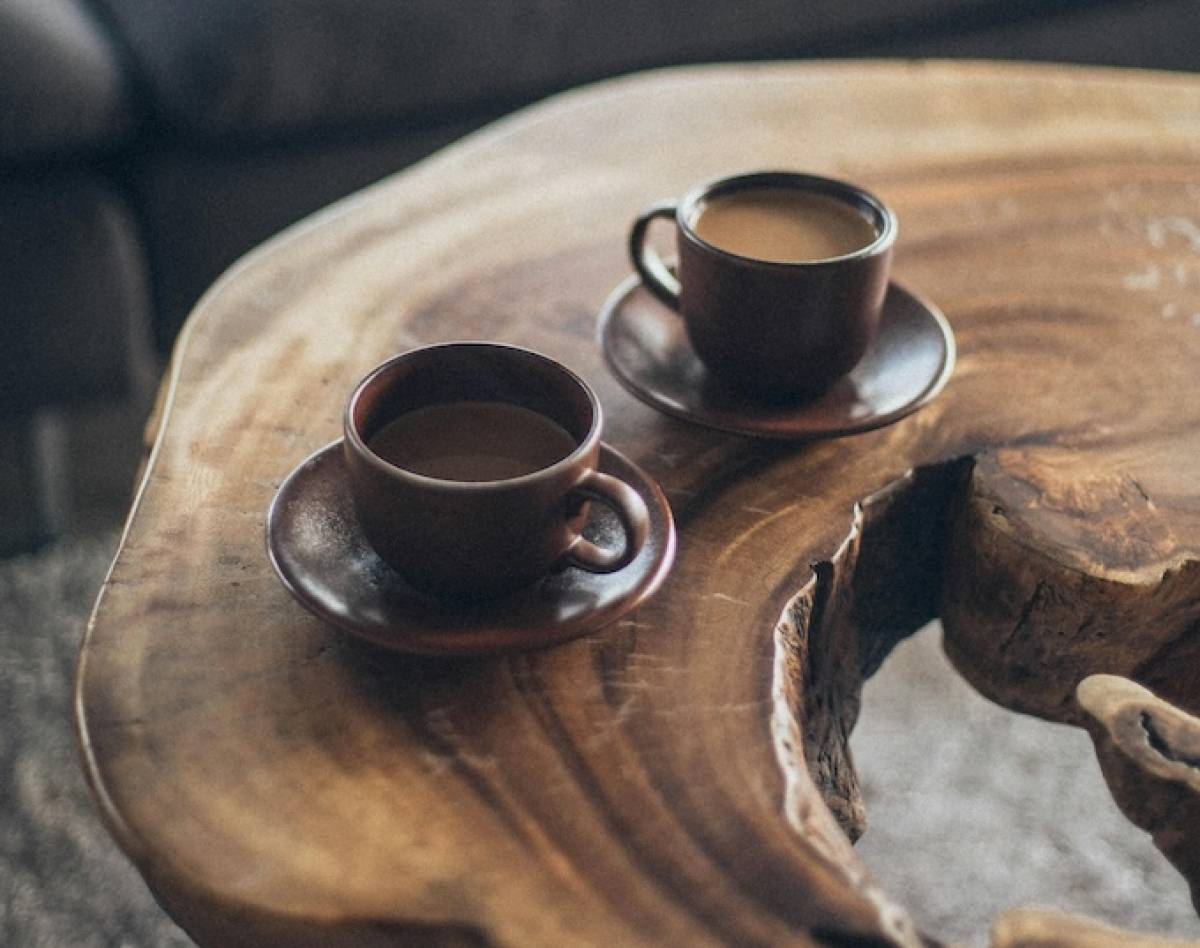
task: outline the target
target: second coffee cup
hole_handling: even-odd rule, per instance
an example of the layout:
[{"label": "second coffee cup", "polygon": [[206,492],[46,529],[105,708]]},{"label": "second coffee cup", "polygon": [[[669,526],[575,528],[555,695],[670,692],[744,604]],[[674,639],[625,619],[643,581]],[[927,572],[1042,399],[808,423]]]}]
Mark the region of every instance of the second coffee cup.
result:
[{"label": "second coffee cup", "polygon": [[[850,372],[865,353],[875,335],[887,290],[897,226],[894,214],[875,196],[844,181],[796,172],[768,171],[725,177],[696,188],[680,201],[665,201],[647,208],[635,221],[630,236],[630,256],[646,288],[681,314],[692,347],[709,372],[726,384],[769,400],[798,400],[818,396]],[[659,217],[674,219],[677,234],[678,277],[645,242],[650,222]]]},{"label": "second coffee cup", "polygon": [[[364,534],[380,556],[414,587],[436,595],[462,599],[492,598],[525,587],[556,568],[572,566],[593,572],[614,572],[629,564],[645,544],[650,518],[641,496],[624,482],[597,470],[603,414],[594,393],[578,376],[552,359],[518,347],[479,341],[428,346],[404,353],[380,365],[363,379],[349,398],[344,417],[344,452],[356,511]],[[624,531],[624,549],[603,549],[580,536],[591,499],[612,508]]]}]

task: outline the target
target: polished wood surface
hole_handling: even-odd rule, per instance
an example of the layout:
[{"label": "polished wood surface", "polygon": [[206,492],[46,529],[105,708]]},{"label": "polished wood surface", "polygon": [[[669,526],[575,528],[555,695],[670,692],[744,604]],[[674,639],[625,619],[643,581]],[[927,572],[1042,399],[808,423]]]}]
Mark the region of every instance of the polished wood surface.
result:
[{"label": "polished wood surface", "polygon": [[[1200,79],[1179,76],[1019,65],[887,63],[694,68],[635,77],[568,94],[505,121],[286,233],[237,265],[196,307],[174,356],[158,437],[134,512],[81,651],[77,699],[85,765],[109,827],[173,915],[203,944],[493,944],[497,945],[920,944],[922,938],[854,853],[864,808],[846,748],[861,685],[897,641],[934,615],[944,616],[948,654],[976,688],[1007,706],[1091,727],[1117,796],[1196,794],[1191,716],[1200,710],[1200,256]],[[522,343],[567,363],[596,387],[607,414],[607,439],[662,483],[680,525],[676,568],[654,599],[606,630],[546,651],[452,663],[398,657],[358,644],[300,609],[271,572],[264,549],[264,517],[275,488],[298,461],[337,435],[344,396],[373,363],[413,344],[467,337]],[[893,427],[797,447],[722,434],[660,415],[628,395],[606,372],[593,334],[602,300],[628,275],[624,237],[638,208],[713,176],[753,167],[796,166],[861,182],[899,212],[895,277],[941,306],[958,336],[958,368],[939,398]],[[1113,944],[1110,933],[1034,913],[997,924],[996,944]],[[1194,874],[1196,835],[1165,829],[1155,835],[1177,867]],[[1128,744],[1130,714],[1147,731],[1151,753]],[[1126,811],[1160,820],[1164,810],[1125,799]],[[1150,693],[1132,692],[1097,674],[1139,681]]]}]

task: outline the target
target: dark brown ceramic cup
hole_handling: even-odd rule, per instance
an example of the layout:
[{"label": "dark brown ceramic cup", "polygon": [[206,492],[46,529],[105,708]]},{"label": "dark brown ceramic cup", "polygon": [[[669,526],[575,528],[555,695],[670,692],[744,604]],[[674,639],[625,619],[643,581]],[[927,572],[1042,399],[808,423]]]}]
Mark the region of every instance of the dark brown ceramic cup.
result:
[{"label": "dark brown ceramic cup", "polygon": [[[681,200],[657,203],[641,213],[632,227],[629,246],[632,262],[648,290],[682,315],[691,346],[710,373],[725,384],[769,400],[796,400],[818,396],[850,372],[862,358],[875,335],[888,285],[892,252],[897,230],[895,215],[876,197],[856,186],[833,179],[801,173],[772,171],[726,177],[696,188]],[[793,189],[834,199],[869,222],[868,238],[861,246],[833,257],[782,262],[740,255],[706,241],[697,233],[696,223],[711,200],[754,189],[766,190]],[[645,242],[650,222],[659,217],[674,219],[677,234],[678,278]]]},{"label": "dark brown ceramic cup", "polygon": [[[555,569],[571,566],[597,573],[615,572],[629,564],[644,546],[650,519],[642,497],[624,482],[597,470],[602,424],[601,406],[587,384],[564,366],[536,352],[496,343],[460,342],[419,348],[392,358],[369,373],[351,393],[344,415],[344,451],[356,512],[367,539],[382,558],[415,588],[435,595],[459,599],[494,598],[530,585]],[[463,402],[501,402],[529,409],[553,421],[568,433],[575,447],[555,462],[532,472],[500,480],[452,480],[422,475],[383,459],[368,443],[388,423],[417,408]],[[624,546],[606,550],[581,537],[590,499],[611,507],[624,529]]]}]

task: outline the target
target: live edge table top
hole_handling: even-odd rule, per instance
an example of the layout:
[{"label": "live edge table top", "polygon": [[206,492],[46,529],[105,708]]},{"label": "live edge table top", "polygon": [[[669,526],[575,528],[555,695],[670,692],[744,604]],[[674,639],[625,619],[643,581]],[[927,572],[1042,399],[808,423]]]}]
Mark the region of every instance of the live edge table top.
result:
[{"label": "live edge table top", "polygon": [[[108,826],[167,908],[203,944],[919,944],[912,922],[873,882],[850,844],[864,816],[846,745],[861,684],[897,640],[940,615],[951,660],[981,692],[1010,707],[1089,727],[1118,800],[1195,884],[1198,856],[1174,818],[1195,817],[1200,637],[1200,79],[1174,75],[1043,66],[911,62],[708,67],[650,73],[571,92],[509,118],[290,230],[237,264],[198,304],[175,351],[149,468],[81,652],[77,699],[85,766]],[[595,386],[607,414],[606,439],[661,483],[680,527],[675,569],[655,598],[606,630],[545,651],[458,662],[418,660],[361,645],[305,612],[273,576],[264,548],[264,516],[276,487],[296,462],[340,434],[340,412],[351,385],[383,357],[418,344],[465,337],[523,344],[565,362]],[[942,307],[958,338],[958,367],[942,395],[914,415],[880,431],[804,445],[764,443],[675,421],[635,401],[605,371],[594,333],[602,301],[630,273],[623,246],[634,213],[648,203],[732,170],[790,167],[852,179],[882,196],[900,216],[894,277]],[[1048,931],[1062,943],[1105,944],[1091,927],[1018,911],[996,930],[999,945]]]}]

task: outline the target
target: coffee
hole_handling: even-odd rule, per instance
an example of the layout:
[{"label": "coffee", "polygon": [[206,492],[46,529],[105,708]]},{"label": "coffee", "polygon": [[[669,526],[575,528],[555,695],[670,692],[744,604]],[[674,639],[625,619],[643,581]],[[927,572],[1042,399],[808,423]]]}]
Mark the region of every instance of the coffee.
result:
[{"label": "coffee", "polygon": [[[651,517],[641,494],[626,482],[600,470],[603,415],[594,391],[566,366],[530,350],[498,343],[463,341],[425,346],[396,355],[371,371],[351,392],[343,417],[343,454],[356,517],[371,548],[413,588],[435,596],[475,601],[516,592],[565,567],[597,573],[613,573],[629,566],[646,546]],[[595,543],[581,534],[591,502],[614,512],[624,544]],[[553,613],[557,598],[542,602]]]},{"label": "coffee", "polygon": [[[877,197],[847,182],[798,172],[764,171],[731,176],[701,185],[679,201],[658,201],[636,216],[627,242],[632,264],[646,290],[681,316],[689,345],[716,384],[774,402],[814,398],[828,390],[859,363],[876,336],[890,279],[891,258],[897,232],[896,217]],[[648,230],[655,219],[670,219],[675,225],[679,265],[672,271],[647,241]]]},{"label": "coffee", "polygon": [[518,405],[504,402],[457,401],[416,408],[387,423],[367,441],[371,451],[390,463],[413,473],[445,480],[476,482],[510,479],[539,471],[566,457],[576,449],[578,443],[567,431],[548,417]]},{"label": "coffee", "polygon": [[823,194],[796,188],[763,187],[740,189],[713,196],[705,201],[691,225],[701,239],[718,248],[745,257],[774,262],[791,263],[821,260],[843,256],[866,247],[876,240],[878,233],[874,225],[861,213],[845,201]]}]

